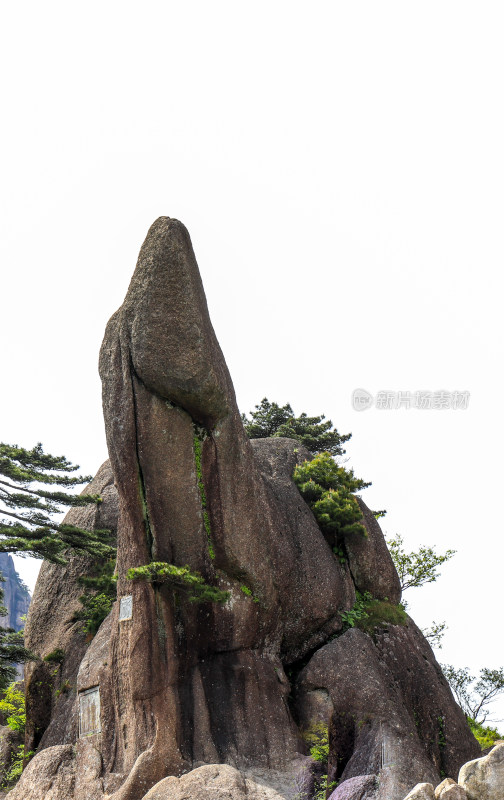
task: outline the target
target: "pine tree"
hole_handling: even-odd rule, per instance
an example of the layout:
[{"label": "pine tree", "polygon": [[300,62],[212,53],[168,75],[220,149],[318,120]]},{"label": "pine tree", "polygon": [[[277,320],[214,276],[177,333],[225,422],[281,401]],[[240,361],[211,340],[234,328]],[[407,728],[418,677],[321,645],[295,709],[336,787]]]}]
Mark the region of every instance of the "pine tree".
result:
[{"label": "pine tree", "polygon": [[297,440],[313,453],[328,452],[334,456],[344,455],[345,451],[341,445],[351,438],[351,434],[340,435],[333,425],[331,420],[325,420],[325,415],[310,417],[303,412],[300,416],[296,417],[289,403],[281,407],[276,403],[271,403],[264,397],[260,404],[255,406],[255,411],[250,412],[250,419],[242,413],[242,419],[248,438],[286,437]]},{"label": "pine tree", "polygon": [[[55,520],[53,515],[62,513],[65,507],[101,503],[99,495],[76,495],[67,490],[91,480],[91,476],[71,476],[67,475],[79,469],[78,465],[73,465],[63,456],[53,456],[44,452],[40,443],[30,450],[11,445],[0,443],[0,501],[4,507],[0,507],[0,552],[23,553],[62,564],[66,563],[63,553],[67,548],[105,558],[113,553],[108,530],[87,530]],[[47,486],[64,487],[56,490],[48,490]]]},{"label": "pine tree", "polygon": [[[91,476],[70,476],[66,473],[74,473],[79,467],[70,463],[64,456],[53,456],[44,452],[40,443],[30,450],[0,442],[0,552],[28,554],[37,558],[44,558],[55,563],[66,564],[65,551],[70,550],[90,554],[97,558],[109,558],[116,552],[110,542],[110,532],[105,530],[89,530],[57,521],[52,516],[62,513],[65,507],[101,503],[99,495],[76,495],[67,490],[91,481]],[[0,690],[4,689],[15,679],[17,663],[22,663],[35,657],[23,646],[23,633],[7,628],[0,627]],[[0,616],[6,613],[3,603],[3,591],[0,587]],[[55,490],[44,487],[61,487]]]}]

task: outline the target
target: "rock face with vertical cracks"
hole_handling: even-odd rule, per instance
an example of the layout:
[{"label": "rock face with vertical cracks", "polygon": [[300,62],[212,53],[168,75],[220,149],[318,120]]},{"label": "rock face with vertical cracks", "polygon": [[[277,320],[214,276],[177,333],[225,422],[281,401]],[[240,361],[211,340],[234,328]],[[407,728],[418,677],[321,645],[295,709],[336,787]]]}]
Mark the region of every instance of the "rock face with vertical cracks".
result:
[{"label": "rock face with vertical cracks", "polygon": [[[136,797],[147,773],[153,784],[167,774],[178,774],[194,762],[223,761],[238,767],[254,764],[271,767],[283,766],[298,753],[299,745],[286,700],[289,686],[283,668],[342,627],[338,610],[351,607],[354,595],[350,573],[340,568],[303,501],[296,494],[297,515],[289,518],[255,462],[253,449],[244,432],[229,374],[211,324],[199,272],[186,229],[176,220],[161,218],[153,225],[144,244],[124,304],[109,322],[101,352],[100,365],[108,446],[119,495],[118,557],[119,595],[133,593],[133,619],[128,625],[113,623],[111,646],[116,695],[113,770],[132,774],[117,797]],[[169,589],[127,581],[126,570],[153,561],[165,561],[200,572],[207,581],[231,592],[231,598],[224,606],[175,604]],[[281,446],[270,460],[271,469],[284,470],[287,483],[296,461],[295,442]],[[200,471],[195,452],[201,450]]]},{"label": "rock face with vertical cracks", "polygon": [[[386,800],[401,800],[402,785],[418,783],[416,772],[431,779],[444,764],[428,715],[443,716],[442,746],[451,768],[477,753],[477,746],[457,710],[428,645],[412,623],[405,628],[385,626],[374,639],[355,629],[342,634],[342,613],[354,606],[356,589],[398,603],[401,587],[377,522],[362,503],[367,537],[346,542],[348,561],[339,563],[291,478],[296,464],[312,456],[295,441],[286,439],[247,440],[237,407],[231,379],[211,324],[198,269],[187,230],[176,220],[160,217],[150,229],[123,305],[108,323],[100,357],[104,412],[111,466],[119,499],[118,540],[118,598],[132,595],[132,618],[120,621],[118,602],[82,658],[76,679],[77,693],[100,687],[101,731],[77,740],[74,800],[105,795],[113,800],[141,800],[156,783],[208,764],[225,764],[243,771],[296,775],[293,763],[306,749],[299,730],[317,720],[330,724],[331,747],[330,775],[374,775],[391,789]],[[191,604],[165,585],[128,580],[127,569],[163,561],[201,573],[206,582],[230,593],[226,603]],[[402,741],[407,750],[397,779],[392,761],[382,761]],[[52,751],[66,743],[50,737]]]}]

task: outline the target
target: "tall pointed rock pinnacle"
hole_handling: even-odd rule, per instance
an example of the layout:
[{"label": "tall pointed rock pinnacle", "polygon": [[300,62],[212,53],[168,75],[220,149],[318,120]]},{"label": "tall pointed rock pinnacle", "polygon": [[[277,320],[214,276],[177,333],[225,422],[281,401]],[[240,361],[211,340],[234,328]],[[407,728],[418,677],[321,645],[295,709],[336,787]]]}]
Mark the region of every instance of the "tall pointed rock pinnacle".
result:
[{"label": "tall pointed rock pinnacle", "polygon": [[[359,498],[366,535],[347,534],[344,558],[336,556],[292,479],[294,468],[312,455],[294,440],[277,438],[248,441],[237,407],[232,382],[210,321],[201,279],[187,230],[179,221],[162,216],[150,228],[123,304],[108,323],[100,355],[104,413],[110,463],[103,466],[91,487],[105,496],[92,526],[117,527],[118,601],[87,648],[80,625],[70,627],[61,596],[75,609],[80,592],[78,580],[88,563],[74,559],[67,572],[54,565],[42,570],[29,615],[28,638],[43,656],[65,648],[60,694],[51,706],[39,688],[55,677],[44,660],[28,673],[27,694],[30,740],[39,751],[12,793],[12,800],[38,800],[41,778],[54,788],[54,800],[143,800],[153,785],[160,783],[149,797],[170,798],[178,776],[206,763],[283,776],[284,785],[294,781],[295,766],[307,750],[302,734],[313,724],[329,733],[328,784],[354,779],[374,788],[373,800],[401,800],[417,782],[436,783],[440,773],[456,775],[461,764],[476,756],[478,748],[426,640],[410,618],[401,625],[379,620],[371,634],[342,624],[359,591],[396,605],[402,597],[399,580],[376,518]],[[195,602],[160,575],[186,568],[225,602]],[[152,581],[138,579],[146,571],[159,576]],[[67,519],[72,522],[83,509],[72,509]],[[207,786],[209,800],[222,796]]]}]

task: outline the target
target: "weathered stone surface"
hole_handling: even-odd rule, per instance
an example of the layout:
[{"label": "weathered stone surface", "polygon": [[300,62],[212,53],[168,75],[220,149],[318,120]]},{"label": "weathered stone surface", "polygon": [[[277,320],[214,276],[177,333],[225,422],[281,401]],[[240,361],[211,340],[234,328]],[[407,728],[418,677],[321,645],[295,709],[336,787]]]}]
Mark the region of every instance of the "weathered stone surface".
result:
[{"label": "weathered stone surface", "polygon": [[404,800],[434,800],[434,787],[429,783],[419,783],[414,787]]},{"label": "weathered stone surface", "polygon": [[346,548],[348,554],[350,570],[356,589],[363,593],[368,591],[375,597],[381,599],[387,598],[393,603],[398,603],[401,598],[401,588],[400,581],[384,538],[377,520],[361,498],[357,498],[363,517],[363,523],[369,537],[355,536],[347,537]]},{"label": "weathered stone surface", "polygon": [[[25,629],[25,641],[28,648],[43,658],[58,649],[64,650],[65,658],[60,666],[54,662],[30,663],[26,665],[26,688],[27,722],[26,745],[28,750],[75,742],[78,734],[78,722],[76,710],[76,679],[80,664],[87,647],[86,636],[82,631],[82,623],[72,621],[73,614],[81,608],[79,598],[84,591],[78,580],[80,576],[88,574],[93,564],[92,558],[84,555],[70,555],[65,566],[44,561],[39,574]],[[93,505],[70,509],[65,518],[64,522],[86,528],[108,529],[115,532],[117,528],[118,508],[117,494],[109,461],[101,466],[92,482],[84,489],[83,493],[100,494],[103,502],[97,506]]]},{"label": "weathered stone surface", "polygon": [[351,778],[340,784],[330,796],[329,800],[374,800],[376,797],[376,792],[378,785],[378,779],[376,775],[363,775],[357,777]]},{"label": "weathered stone surface", "polygon": [[8,800],[69,800],[74,796],[75,774],[75,766],[74,751],[72,745],[64,745],[46,748],[32,759],[24,771],[19,781],[14,789],[8,793]]},{"label": "weathered stone surface", "polygon": [[[144,244],[125,302],[107,327],[100,360],[107,439],[120,499],[118,582],[119,595],[133,592],[134,613],[130,626],[112,629],[111,655],[118,693],[116,771],[148,772],[153,782],[169,772],[177,773],[193,761],[211,757],[242,767],[256,763],[275,767],[292,758],[298,749],[296,732],[284,699],[288,686],[281,664],[295,659],[342,626],[337,610],[352,606],[353,590],[349,573],[341,568],[287,475],[282,488],[296,505],[292,516],[281,505],[270,482],[258,468],[238,412],[231,380],[210,322],[201,281],[187,231],[178,221],[162,217],[153,225]],[[232,601],[223,607],[174,607],[170,591],[132,584],[124,579],[127,568],[161,559],[197,570],[208,580],[232,591]],[[211,550],[205,528],[194,451],[194,437],[203,427],[202,473],[210,524]],[[248,698],[255,698],[256,724],[251,726],[242,708]],[[292,442],[274,460],[281,466],[292,462]],[[163,621],[163,641],[149,621],[157,617]],[[135,795],[133,785],[118,792],[117,800]],[[126,725],[132,745],[126,748],[122,732]],[[242,584],[252,595],[239,597]]]},{"label": "weathered stone surface", "polygon": [[[89,647],[70,619],[82,591],[76,580],[90,565],[72,559],[66,573],[45,564],[32,606],[28,628],[30,646],[43,656],[57,647],[66,651],[62,669],[56,671],[45,703],[30,675],[31,742],[40,747],[78,741],[73,769],[74,795],[69,788],[65,800],[142,800],[151,790],[174,797],[208,795],[206,780],[217,791],[261,799],[268,790],[291,800],[297,772],[291,761],[307,750],[298,730],[314,721],[330,723],[329,779],[355,780],[375,774],[380,782],[372,800],[401,800],[418,780],[437,782],[441,765],[449,775],[478,750],[424,639],[411,621],[406,628],[378,627],[373,638],[355,630],[341,635],[341,613],[354,605],[356,588],[395,601],[400,595],[398,579],[377,522],[362,503],[369,538],[349,543],[349,564],[340,564],[291,478],[295,465],[310,456],[296,441],[277,439],[249,441],[244,432],[228,371],[211,325],[201,282],[187,230],[177,221],[162,217],[151,227],[123,305],[108,324],[100,356],[105,422],[112,470],[105,464],[92,485],[106,500],[98,512],[109,520],[81,516],[91,509],[70,512],[80,524],[114,528],[118,512],[118,596],[132,596],[132,618],[120,621],[118,601]],[[230,593],[226,604],[191,604],[167,586],[128,580],[127,570],[154,561],[165,561],[199,571],[206,581]],[[78,739],[79,692],[99,690],[101,731]],[[63,701],[55,692],[67,679],[70,689]],[[54,768],[38,761],[47,749],[34,758],[45,775]]]},{"label": "weathered stone surface", "polygon": [[[313,696],[326,691],[331,703],[329,780],[342,780],[367,774],[380,774],[380,787],[378,796],[384,800],[401,800],[412,786],[420,780],[436,784],[439,769],[448,765],[456,770],[467,752],[474,752],[472,738],[463,717],[445,690],[443,681],[431,651],[413,622],[409,620],[408,627],[391,626],[376,635],[375,639],[356,629],[352,629],[318,650],[299,675],[296,691],[296,706],[301,725],[308,728],[314,705]],[[436,727],[440,717],[444,720],[443,738]],[[415,676],[414,685],[409,675],[410,668]],[[451,741],[450,747],[445,746],[445,738]],[[419,737],[419,729],[425,736]]]},{"label": "weathered stone surface", "polygon": [[504,743],[494,747],[488,755],[482,758],[474,760],[463,765],[458,776],[458,782],[465,790],[469,800],[502,800],[504,793]]},{"label": "weathered stone surface", "polygon": [[145,796],[144,800],[192,800],[196,798],[205,798],[209,800],[284,800],[285,795],[279,793],[269,786],[256,782],[229,765],[220,764],[203,766],[179,777],[170,777],[166,778],[154,786]]},{"label": "weathered stone surface", "polygon": [[[398,691],[401,701],[399,708],[403,707],[415,725],[417,735],[430,761],[438,772],[449,776],[457,775],[461,765],[480,753],[479,745],[470,731],[460,707],[455,703],[448,684],[428,642],[410,617],[407,626],[392,626],[376,632],[375,641],[380,660]],[[425,778],[436,785],[438,781]]]},{"label": "weathered stone surface", "polygon": [[452,778],[448,777],[443,780],[440,784],[435,787],[435,800],[439,800],[441,793],[447,788],[452,785],[456,785],[456,781]]},{"label": "weathered stone surface", "polygon": [[443,790],[439,796],[440,800],[467,800],[467,796],[466,792],[464,788],[458,784],[455,783],[450,786],[448,786]]}]

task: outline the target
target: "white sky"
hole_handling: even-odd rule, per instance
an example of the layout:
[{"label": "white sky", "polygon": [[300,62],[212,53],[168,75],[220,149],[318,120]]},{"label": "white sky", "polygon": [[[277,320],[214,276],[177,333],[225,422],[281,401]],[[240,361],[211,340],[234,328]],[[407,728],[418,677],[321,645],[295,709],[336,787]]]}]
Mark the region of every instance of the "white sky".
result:
[{"label": "white sky", "polygon": [[[374,482],[363,496],[371,507],[389,509],[383,527],[388,535],[400,532],[411,550],[423,543],[459,551],[437,584],[409,593],[410,611],[420,625],[443,619],[450,625],[439,660],[474,668],[504,665],[500,618],[504,551],[502,521],[495,504],[504,481],[502,454],[502,303],[504,147],[503,62],[503,5],[497,2],[253,2],[36,3],[32,1],[0,7],[0,53],[2,81],[0,257],[2,266],[2,440],[31,446],[40,439],[49,452],[62,453],[93,474],[106,456],[96,358],[106,322],[123,300],[148,225],[159,215],[177,216],[189,227],[204,281],[212,319],[232,375],[241,409],[249,411],[263,396],[314,414],[324,412],[342,432],[354,432],[347,450],[357,474]],[[349,398],[357,386],[370,390],[468,390],[472,394],[468,411],[353,411]],[[32,586],[35,571],[23,560],[21,575]],[[504,718],[503,700],[494,706],[496,718]]]}]

